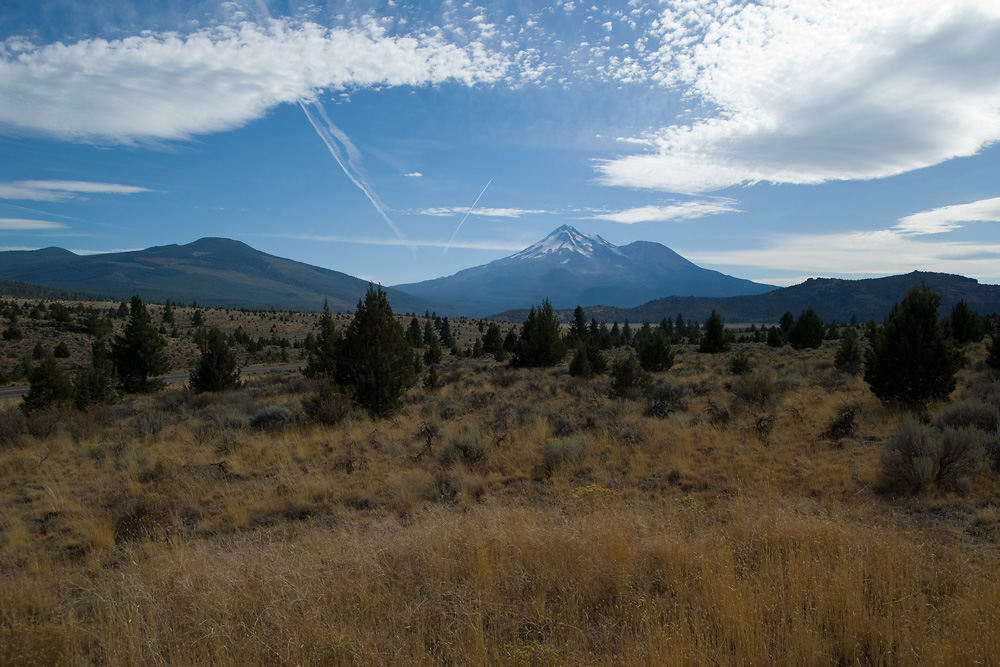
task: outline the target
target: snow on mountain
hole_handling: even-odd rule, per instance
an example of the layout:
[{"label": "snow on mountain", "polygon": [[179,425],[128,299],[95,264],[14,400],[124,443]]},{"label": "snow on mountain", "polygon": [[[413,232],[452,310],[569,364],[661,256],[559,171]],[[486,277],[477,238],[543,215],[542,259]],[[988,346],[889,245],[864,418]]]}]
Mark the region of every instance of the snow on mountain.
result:
[{"label": "snow on mountain", "polygon": [[595,235],[585,235],[566,224],[526,249],[488,264],[463,270],[454,275],[421,282],[395,286],[399,290],[439,304],[438,313],[479,317],[517,308],[526,308],[548,298],[556,309],[603,304],[629,308],[663,296],[728,296],[763,293],[774,288],[729,276],[697,266],[661,244],[641,241],[618,247]]},{"label": "snow on mountain", "polygon": [[[583,234],[568,225],[563,225],[540,241],[525,249],[509,257],[510,260],[527,260],[540,258],[565,251],[578,254],[586,258],[593,258],[597,248],[604,248],[616,255],[622,255],[621,251],[616,247],[597,235],[591,236]],[[560,262],[566,263],[568,258]]]}]

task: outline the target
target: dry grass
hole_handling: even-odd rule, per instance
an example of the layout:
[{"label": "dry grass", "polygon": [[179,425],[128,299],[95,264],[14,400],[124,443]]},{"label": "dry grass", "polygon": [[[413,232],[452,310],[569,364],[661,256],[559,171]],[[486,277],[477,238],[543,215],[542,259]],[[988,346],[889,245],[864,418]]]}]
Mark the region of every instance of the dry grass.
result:
[{"label": "dry grass", "polygon": [[[88,413],[63,415],[55,426],[18,424],[0,452],[0,664],[507,664],[992,664],[1000,653],[1000,506],[995,473],[982,471],[965,495],[940,490],[898,499],[881,490],[880,445],[903,417],[880,406],[857,377],[832,370],[833,347],[798,353],[750,347],[754,366],[773,375],[768,401],[741,401],[723,357],[680,348],[674,369],[656,379],[671,388],[675,410],[651,415],[644,401],[610,400],[608,378],[580,382],[561,369],[508,371],[491,361],[447,359],[441,389],[413,388],[399,413],[378,422],[353,412],[335,427],[309,424],[300,409],[315,385],[290,375],[255,378],[241,391],[212,397],[175,389]],[[988,396],[1000,387],[980,364],[963,373],[957,395]],[[284,428],[254,429],[253,417],[275,405],[291,410],[296,420]],[[833,440],[824,435],[846,405],[856,406],[853,436]]]}]

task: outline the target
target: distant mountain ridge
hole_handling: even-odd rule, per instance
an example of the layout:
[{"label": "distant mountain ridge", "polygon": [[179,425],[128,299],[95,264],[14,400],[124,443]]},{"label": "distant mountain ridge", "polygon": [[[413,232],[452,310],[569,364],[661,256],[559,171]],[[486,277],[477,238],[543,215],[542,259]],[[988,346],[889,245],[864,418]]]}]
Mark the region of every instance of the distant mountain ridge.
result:
[{"label": "distant mountain ridge", "polygon": [[[969,306],[985,315],[1000,312],[1000,286],[979,284],[975,279],[949,274],[915,271],[908,274],[869,279],[853,280],[818,278],[763,294],[722,298],[688,297],[662,297],[633,308],[601,306],[585,307],[587,317],[609,322],[657,323],[666,317],[675,317],[679,312],[686,318],[704,322],[714,308],[729,323],[774,324],[786,311],[798,316],[801,311],[811,307],[825,320],[846,323],[855,315],[862,323],[874,317],[880,323],[895,304],[901,301],[909,289],[925,283],[941,296],[941,310],[943,315],[948,313],[960,299],[965,299]],[[497,314],[497,319],[515,322],[523,322],[528,311],[519,309]],[[571,320],[572,310],[566,309],[557,313],[565,321]]]},{"label": "distant mountain ridge", "polygon": [[395,288],[439,304],[439,310],[446,314],[483,316],[515,308],[527,308],[548,298],[555,308],[571,308],[577,305],[610,304],[621,307],[637,306],[650,300],[672,294],[716,297],[765,293],[779,288],[729,276],[697,266],[667,247],[657,243],[641,241],[618,247],[597,236],[586,236],[567,224],[526,249],[488,264],[463,270],[451,276],[415,283],[395,285]]},{"label": "distant mountain ridge", "polygon": [[[171,300],[217,307],[311,311],[320,310],[326,298],[332,311],[353,310],[370,283],[343,273],[269,255],[238,241],[220,238],[204,238],[189,244],[160,246],[138,251],[81,256],[59,248],[0,252],[0,280],[18,281],[55,289],[95,293],[124,299],[136,294],[149,301]],[[419,298],[390,289],[385,290],[396,312],[422,312],[435,306]]]}]

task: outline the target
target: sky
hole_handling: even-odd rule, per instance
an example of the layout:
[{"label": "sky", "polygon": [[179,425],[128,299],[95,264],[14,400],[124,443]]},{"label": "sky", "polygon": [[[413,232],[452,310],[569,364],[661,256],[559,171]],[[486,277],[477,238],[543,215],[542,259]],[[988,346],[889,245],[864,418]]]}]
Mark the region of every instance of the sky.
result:
[{"label": "sky", "polygon": [[921,270],[960,274],[1000,284],[1000,8],[996,0],[834,0],[555,2],[454,2],[247,0],[5,0],[0,17],[0,250],[62,247],[81,254],[131,250],[214,237],[234,238],[262,251],[389,285],[432,279],[514,254],[565,223],[620,246],[640,239],[663,243],[699,265],[758,282],[789,286],[810,277],[866,278]]}]

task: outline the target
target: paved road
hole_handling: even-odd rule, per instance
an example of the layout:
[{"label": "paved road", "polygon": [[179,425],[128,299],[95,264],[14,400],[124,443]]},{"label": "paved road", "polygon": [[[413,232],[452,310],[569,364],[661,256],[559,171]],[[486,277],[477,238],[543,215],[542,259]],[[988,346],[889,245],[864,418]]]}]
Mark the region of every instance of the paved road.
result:
[{"label": "paved road", "polygon": [[[305,362],[266,366],[254,366],[242,368],[241,375],[245,376],[273,372],[282,372],[297,371],[305,366]],[[30,389],[29,385],[17,385],[0,387],[0,400],[18,398],[23,397]],[[159,378],[169,384],[179,384],[186,383],[190,375],[189,371],[167,373]]]}]

